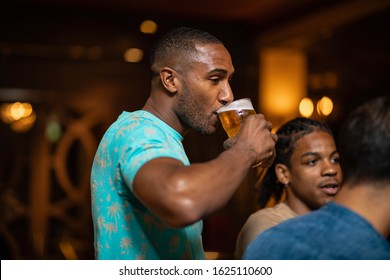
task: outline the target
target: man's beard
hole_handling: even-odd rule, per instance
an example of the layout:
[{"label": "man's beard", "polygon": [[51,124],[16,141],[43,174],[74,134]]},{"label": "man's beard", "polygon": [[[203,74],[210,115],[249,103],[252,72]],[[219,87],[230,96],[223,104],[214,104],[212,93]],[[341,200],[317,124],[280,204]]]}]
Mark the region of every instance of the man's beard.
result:
[{"label": "man's beard", "polygon": [[204,115],[204,105],[198,102],[194,99],[192,93],[188,89],[186,85],[184,84],[183,94],[181,96],[179,100],[176,112],[181,122],[190,128],[201,133],[205,135],[212,135],[215,131],[214,127],[210,128],[209,123],[209,116]]}]

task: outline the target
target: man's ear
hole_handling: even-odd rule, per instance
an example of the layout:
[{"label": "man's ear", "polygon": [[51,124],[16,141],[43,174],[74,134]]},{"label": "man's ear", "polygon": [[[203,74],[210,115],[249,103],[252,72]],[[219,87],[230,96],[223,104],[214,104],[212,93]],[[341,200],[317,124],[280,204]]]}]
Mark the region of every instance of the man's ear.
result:
[{"label": "man's ear", "polygon": [[176,72],[172,69],[168,67],[164,67],[160,72],[160,77],[162,84],[166,90],[167,90],[171,93],[176,93],[177,91],[177,85]]},{"label": "man's ear", "polygon": [[275,170],[276,176],[279,182],[284,185],[288,185],[290,182],[290,173],[288,167],[284,164],[279,163],[275,165]]}]

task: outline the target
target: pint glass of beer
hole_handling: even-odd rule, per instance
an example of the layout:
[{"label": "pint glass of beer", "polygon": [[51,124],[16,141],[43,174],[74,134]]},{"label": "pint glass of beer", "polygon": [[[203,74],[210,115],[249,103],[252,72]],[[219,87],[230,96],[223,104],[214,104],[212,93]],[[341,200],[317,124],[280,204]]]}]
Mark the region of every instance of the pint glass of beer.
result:
[{"label": "pint glass of beer", "polygon": [[225,131],[228,135],[228,137],[234,137],[238,132],[242,124],[247,116],[256,114],[251,101],[249,98],[242,98],[244,99],[239,99],[232,102],[220,108],[217,112],[221,123]]}]

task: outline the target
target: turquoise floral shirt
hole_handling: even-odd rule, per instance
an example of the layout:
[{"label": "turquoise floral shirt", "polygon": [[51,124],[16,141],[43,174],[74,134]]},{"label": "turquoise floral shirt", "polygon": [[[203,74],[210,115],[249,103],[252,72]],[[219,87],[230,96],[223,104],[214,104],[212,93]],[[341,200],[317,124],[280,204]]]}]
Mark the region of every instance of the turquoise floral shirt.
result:
[{"label": "turquoise floral shirt", "polygon": [[181,161],[184,165],[189,165],[189,161],[185,153],[182,143],[183,138],[178,132],[153,115],[143,110],[139,110],[131,113],[123,112],[107,131],[100,143],[94,159],[91,175],[91,192],[92,212],[95,240],[94,239],[95,255],[96,259],[205,259],[201,236],[202,228],[202,221],[181,229],[170,228],[141,203],[133,194],[133,180],[140,167],[152,159],[162,157],[170,157]]}]

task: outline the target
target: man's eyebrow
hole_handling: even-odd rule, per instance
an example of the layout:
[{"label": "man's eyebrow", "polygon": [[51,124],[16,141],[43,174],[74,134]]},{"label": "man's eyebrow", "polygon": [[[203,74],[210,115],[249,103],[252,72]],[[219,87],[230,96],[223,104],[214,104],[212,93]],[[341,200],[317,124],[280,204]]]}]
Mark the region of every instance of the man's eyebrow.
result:
[{"label": "man's eyebrow", "polygon": [[301,157],[302,158],[304,158],[308,156],[316,156],[319,154],[316,152],[306,152],[308,153],[304,153]]},{"label": "man's eyebrow", "polygon": [[[317,152],[308,152],[304,154],[300,157],[303,158],[309,156],[317,156],[320,154]],[[334,150],[331,154],[332,157],[333,155],[338,153],[338,150]]]},{"label": "man's eyebrow", "polygon": [[227,75],[228,73],[228,71],[224,69],[218,68],[216,68],[214,69],[210,71],[209,70],[209,74],[216,74]]}]

